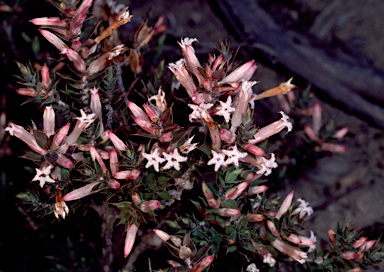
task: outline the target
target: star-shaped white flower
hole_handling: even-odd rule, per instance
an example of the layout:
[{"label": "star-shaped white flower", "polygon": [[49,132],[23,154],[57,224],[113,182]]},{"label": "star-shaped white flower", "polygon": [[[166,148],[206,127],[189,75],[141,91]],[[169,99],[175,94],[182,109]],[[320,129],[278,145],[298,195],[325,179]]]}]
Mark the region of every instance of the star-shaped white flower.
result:
[{"label": "star-shaped white flower", "polygon": [[153,166],[156,172],[159,172],[159,164],[164,162],[165,160],[165,159],[160,157],[158,148],[157,148],[150,153],[150,154],[142,152],[142,156],[149,161],[147,163],[145,167],[146,168],[150,168],[148,167]]},{"label": "star-shaped white flower", "polygon": [[225,162],[226,165],[233,164],[236,166],[234,167],[239,167],[239,159],[246,157],[248,154],[245,152],[239,152],[236,145],[231,149],[229,150],[223,150],[223,153],[228,156],[227,160]]},{"label": "star-shaped white flower", "polygon": [[215,165],[215,169],[213,169],[217,172],[220,167],[226,165],[225,162],[225,154],[220,152],[215,152],[217,151],[212,150],[212,154],[213,156],[211,160],[209,160],[207,164],[210,165],[214,164]]},{"label": "star-shaped white flower", "polygon": [[76,117],[76,119],[77,119],[83,123],[87,123],[88,125],[94,121],[95,113],[94,113],[87,115],[81,108],[80,113],[81,111],[81,117]]},{"label": "star-shaped white flower", "polygon": [[230,120],[230,113],[234,112],[236,110],[235,108],[231,106],[232,100],[231,96],[228,96],[227,100],[225,103],[221,101],[219,101],[221,105],[220,108],[220,110],[215,113],[215,115],[219,115],[224,117],[225,121],[228,123]]},{"label": "star-shaped white flower", "polygon": [[168,161],[167,162],[163,169],[166,170],[171,168],[172,167],[176,169],[176,170],[180,170],[180,162],[185,162],[189,158],[181,156],[178,151],[178,149],[174,149],[173,151],[173,153],[169,154],[167,153],[163,153],[164,158]]},{"label": "star-shaped white flower", "polygon": [[266,157],[258,157],[257,160],[258,164],[259,162],[259,166],[260,170],[255,173],[259,174],[263,174],[266,176],[270,175],[272,171],[271,169],[273,168],[277,168],[278,165],[277,164],[275,161],[275,154],[273,153],[271,153],[271,158],[269,159],[264,158]]},{"label": "star-shaped white flower", "polygon": [[189,107],[192,108],[193,112],[189,115],[189,119],[191,123],[193,119],[194,120],[202,119],[201,115],[205,110],[206,114],[208,114],[207,110],[211,108],[214,105],[211,103],[201,103],[200,105],[188,104]]},{"label": "star-shaped white flower", "polygon": [[47,166],[42,168],[44,169],[41,170],[37,168],[36,169],[36,174],[32,181],[39,181],[40,183],[40,187],[43,187],[45,183],[46,182],[55,183],[55,180],[54,180],[49,176],[53,167],[54,166],[51,165]]}]

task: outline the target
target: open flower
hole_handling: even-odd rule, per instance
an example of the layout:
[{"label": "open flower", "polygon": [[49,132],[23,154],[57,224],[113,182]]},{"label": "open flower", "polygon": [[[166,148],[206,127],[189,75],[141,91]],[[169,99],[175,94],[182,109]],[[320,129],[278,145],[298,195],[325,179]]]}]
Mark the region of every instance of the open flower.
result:
[{"label": "open flower", "polygon": [[148,161],[146,165],[145,164],[145,168],[150,168],[148,167],[153,166],[156,172],[159,172],[159,164],[164,162],[166,160],[160,156],[158,147],[150,153],[141,153],[144,158]]}]

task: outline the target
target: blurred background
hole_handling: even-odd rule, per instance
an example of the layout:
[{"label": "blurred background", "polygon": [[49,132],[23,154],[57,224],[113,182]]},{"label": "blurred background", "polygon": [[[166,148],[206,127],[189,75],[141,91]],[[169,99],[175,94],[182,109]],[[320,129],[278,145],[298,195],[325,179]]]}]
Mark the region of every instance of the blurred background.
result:
[{"label": "blurred background", "polygon": [[[138,1],[121,0],[114,3],[127,6],[134,16],[130,27],[119,29],[122,41],[128,40],[144,18],[165,16],[168,27],[166,32],[165,53],[180,54],[177,42],[183,37],[196,37],[200,42],[195,46],[197,54],[204,59],[218,47],[220,41],[227,42],[234,51],[239,49],[236,59],[243,62],[254,59],[258,67],[254,79],[260,82],[253,88],[257,94],[293,77],[292,83],[298,86],[296,93],[308,88],[319,99],[323,109],[323,120],[332,120],[339,126],[349,126],[349,132],[342,142],[347,148],[346,152],[317,160],[313,165],[300,167],[294,179],[287,181],[279,187],[278,193],[284,196],[293,189],[297,198],[303,198],[314,207],[315,213],[305,226],[316,231],[320,241],[327,240],[326,230],[349,220],[351,226],[363,229],[371,238],[377,238],[384,230],[384,61],[384,16],[384,2],[375,0],[281,0],[269,1],[265,0],[241,1],[230,0]],[[1,143],[0,158],[0,211],[2,215],[0,226],[0,271],[30,271],[32,266],[37,271],[98,271],[98,262],[103,242],[101,235],[101,221],[96,210],[85,214],[70,214],[67,220],[56,221],[52,215],[39,218],[28,212],[17,200],[16,195],[28,189],[29,182],[33,177],[33,164],[21,158],[25,146],[20,140],[12,139],[2,129],[0,136]],[[15,76],[19,74],[16,62],[42,65],[47,55],[43,52],[56,50],[39,35],[37,27],[28,22],[32,18],[58,15],[57,10],[47,0],[0,0],[0,76],[0,104],[2,128],[10,121],[23,126],[30,125],[30,121],[41,119],[41,113],[32,103],[25,103],[25,98],[17,95],[15,90],[20,87]],[[114,272],[126,264],[121,254],[124,237],[118,225],[114,241]],[[273,117],[280,110],[276,101],[269,99],[260,104],[260,122],[267,122],[265,113],[270,112]]]}]

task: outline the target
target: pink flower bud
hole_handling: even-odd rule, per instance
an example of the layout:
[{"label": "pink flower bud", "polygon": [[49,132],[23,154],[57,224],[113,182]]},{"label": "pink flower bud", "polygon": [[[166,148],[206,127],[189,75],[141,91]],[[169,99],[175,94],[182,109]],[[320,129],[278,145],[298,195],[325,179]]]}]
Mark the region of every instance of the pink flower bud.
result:
[{"label": "pink flower bud", "polygon": [[343,127],[343,128],[339,130],[334,133],[333,138],[340,139],[341,139],[348,133],[349,129],[348,127]]},{"label": "pink flower bud", "polygon": [[71,49],[77,52],[81,49],[82,43],[78,40],[74,40],[76,41],[73,41],[71,45]]},{"label": "pink flower bud", "polygon": [[127,225],[127,230],[125,242],[124,247],[124,256],[126,259],[130,253],[132,249],[135,242],[135,239],[138,231],[138,227],[134,224],[130,225]]},{"label": "pink flower bud", "polygon": [[313,123],[312,127],[316,135],[318,135],[319,132],[322,124],[322,117],[321,113],[322,109],[319,103],[316,102],[314,105],[313,110]]},{"label": "pink flower bud", "polygon": [[214,255],[211,255],[205,258],[192,268],[191,272],[200,272],[202,271],[211,264],[214,259]]},{"label": "pink flower bud", "polygon": [[321,147],[323,150],[328,151],[335,153],[341,153],[346,152],[347,148],[344,146],[336,144],[327,143],[323,143]]},{"label": "pink flower bud", "polygon": [[255,145],[251,144],[244,144],[242,147],[248,152],[256,156],[264,156],[262,157],[266,156],[265,152],[259,147]]},{"label": "pink flower bud", "polygon": [[160,135],[159,140],[159,141],[163,143],[170,142],[173,138],[173,134],[170,132],[166,133],[164,133]]},{"label": "pink flower bud", "polygon": [[220,136],[221,140],[227,143],[231,143],[235,142],[236,138],[236,134],[233,132],[226,129],[221,129],[220,132]]},{"label": "pink flower bud", "polygon": [[112,179],[112,180],[109,181],[108,184],[110,188],[114,189],[118,189],[120,187],[120,183],[117,181]]},{"label": "pink flower bud", "polygon": [[237,216],[240,215],[240,211],[236,209],[228,208],[222,208],[218,210],[218,213],[220,216],[227,217]]},{"label": "pink flower bud", "polygon": [[67,24],[64,20],[63,22],[59,17],[43,17],[39,18],[35,18],[28,21],[36,25],[51,26],[67,26]]},{"label": "pink flower bud", "polygon": [[95,115],[96,118],[98,118],[102,116],[101,102],[100,99],[97,88],[94,88],[90,90],[91,96],[91,102],[90,107],[92,111]]},{"label": "pink flower bud", "polygon": [[90,148],[90,153],[93,161],[97,160],[97,161],[102,169],[103,173],[106,173],[108,171],[104,163],[104,162],[101,157],[97,151],[94,147],[94,146],[91,145]]},{"label": "pink flower bud", "polygon": [[32,97],[36,97],[38,94],[38,92],[32,89],[26,88],[20,88],[15,91],[18,93],[18,94]]},{"label": "pink flower bud", "polygon": [[65,54],[68,58],[71,62],[72,61],[77,71],[81,72],[81,73],[85,71],[86,70],[86,66],[84,61],[80,55],[75,51],[69,48],[64,48],[61,52],[61,54]]},{"label": "pink flower bud", "polygon": [[223,201],[227,200],[228,199],[235,199],[239,196],[245,191],[248,186],[250,182],[248,181],[244,181],[231,189],[227,192],[226,193],[223,197]]},{"label": "pink flower bud", "polygon": [[160,207],[161,204],[160,201],[156,200],[148,200],[150,201],[145,201],[140,204],[140,210],[146,213],[150,212]]},{"label": "pink flower bud", "polygon": [[165,242],[169,240],[170,239],[170,235],[163,231],[158,229],[153,229],[153,231],[161,240]]},{"label": "pink flower bud", "polygon": [[304,126],[304,131],[310,140],[313,141],[317,142],[319,140],[318,137],[313,129],[307,125]]},{"label": "pink flower bud", "polygon": [[86,71],[89,76],[95,75],[96,74],[104,69],[110,61],[109,59],[108,61],[108,53],[105,53],[99,57],[92,62],[88,67]]},{"label": "pink flower bud", "polygon": [[361,248],[364,252],[365,251],[369,250],[375,245],[377,240],[370,240],[366,242]]},{"label": "pink flower bud", "polygon": [[44,63],[44,64],[41,71],[42,83],[42,85],[44,89],[48,89],[48,88],[51,83],[50,74],[49,76],[49,71],[48,67],[46,63]]},{"label": "pink flower bud", "polygon": [[53,108],[51,107],[53,106],[47,106],[44,111],[43,118],[43,132],[49,137],[55,134],[55,113]]},{"label": "pink flower bud", "polygon": [[139,205],[140,205],[142,201],[139,195],[140,194],[134,193],[131,195],[133,203],[138,206]]},{"label": "pink flower bud", "polygon": [[52,44],[61,52],[66,49],[68,48],[68,47],[62,40],[52,33],[46,30],[40,29],[39,28],[40,33]]},{"label": "pink flower bud", "polygon": [[71,201],[75,200],[80,199],[91,194],[92,192],[93,187],[94,187],[101,182],[92,182],[84,186],[74,190],[64,196],[63,196],[62,200],[65,201]]},{"label": "pink flower bud", "polygon": [[351,260],[356,258],[356,253],[354,252],[349,251],[347,252],[342,252],[340,255],[341,258],[347,260]]},{"label": "pink flower bud", "polygon": [[360,237],[359,239],[355,241],[352,245],[354,248],[358,248],[362,246],[366,242],[368,238],[366,237]]},{"label": "pink flower bud", "polygon": [[147,121],[146,120],[139,117],[135,117],[134,120],[134,122],[147,132],[153,135],[157,135],[159,132],[159,130],[151,123]]},{"label": "pink flower bud", "polygon": [[292,202],[293,196],[294,195],[294,191],[291,191],[287,196],[283,202],[275,217],[276,219],[280,219],[282,215],[284,215],[288,210]]},{"label": "pink flower bud", "polygon": [[207,201],[209,201],[211,199],[215,199],[214,195],[213,194],[205,182],[204,183],[203,181],[202,186],[203,193]]},{"label": "pink flower bud", "polygon": [[248,195],[253,195],[262,193],[268,190],[269,187],[264,185],[262,185],[258,186],[250,187],[247,192]]},{"label": "pink flower bud", "polygon": [[265,220],[267,218],[264,215],[260,214],[251,214],[247,216],[247,217],[250,223],[251,222],[261,222]]},{"label": "pink flower bud", "polygon": [[108,131],[108,134],[111,141],[116,148],[121,151],[126,151],[127,147],[112,131]]},{"label": "pink flower bud", "polygon": [[228,75],[221,80],[220,83],[240,82],[243,81],[249,81],[253,75],[257,68],[257,67],[254,60],[252,60],[248,62],[239,67],[233,71]]},{"label": "pink flower bud", "polygon": [[53,138],[53,148],[56,149],[58,148],[67,136],[69,129],[71,126],[71,124],[67,123],[69,124],[67,124],[58,130]]},{"label": "pink flower bud", "polygon": [[272,235],[276,237],[280,236],[279,235],[278,229],[277,231],[275,224],[272,221],[268,220],[267,219],[267,224],[268,228],[271,232]]},{"label": "pink flower bud", "polygon": [[146,103],[144,103],[143,106],[144,109],[151,122],[156,123],[159,121],[160,117],[158,113],[152,108],[150,104]]},{"label": "pink flower bud", "polygon": [[285,237],[285,239],[293,243],[298,245],[301,244],[301,240],[299,235],[294,234],[290,234],[290,235]]},{"label": "pink flower bud", "polygon": [[57,159],[56,163],[66,168],[72,168],[73,166],[73,164],[71,160],[69,159],[64,155],[59,153],[58,155],[58,159]]},{"label": "pink flower bud", "polygon": [[[247,175],[245,179],[246,181],[250,181],[252,182],[261,177],[263,174],[251,173]],[[248,158],[248,157],[249,156],[245,157]]]},{"label": "pink flower bud", "polygon": [[149,118],[148,120],[148,115],[139,107],[134,103],[128,100],[127,105],[132,112],[135,117],[139,117],[144,120],[148,122],[150,122]]}]

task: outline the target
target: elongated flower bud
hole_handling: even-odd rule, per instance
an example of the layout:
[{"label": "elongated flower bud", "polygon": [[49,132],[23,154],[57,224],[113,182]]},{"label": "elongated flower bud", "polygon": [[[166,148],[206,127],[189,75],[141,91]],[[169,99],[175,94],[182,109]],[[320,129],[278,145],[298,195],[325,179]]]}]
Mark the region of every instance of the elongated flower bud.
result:
[{"label": "elongated flower bud", "polygon": [[65,201],[71,201],[75,200],[80,199],[91,194],[92,192],[93,187],[94,187],[101,182],[92,182],[84,186],[74,190],[64,196],[63,196],[62,200]]},{"label": "elongated flower bud", "polygon": [[110,155],[110,164],[111,174],[114,175],[119,171],[118,158],[118,156],[116,150],[112,149],[114,150],[111,150]]},{"label": "elongated flower bud", "polygon": [[241,147],[247,151],[252,154],[256,156],[264,156],[262,157],[266,156],[265,152],[259,147],[255,145],[251,144],[245,144]]},{"label": "elongated flower bud", "polygon": [[167,233],[161,230],[157,229],[153,229],[153,231],[161,240],[165,242],[169,240],[170,239],[170,235]]},{"label": "elongated flower bud", "polygon": [[243,81],[249,81],[253,75],[257,68],[257,67],[254,60],[252,60],[242,65],[233,71],[228,75],[221,80],[220,83],[240,82]]},{"label": "elongated flower bud", "polygon": [[268,190],[269,187],[264,185],[262,185],[258,186],[250,187],[247,192],[248,195],[253,195],[262,193]]},{"label": "elongated flower bud", "polygon": [[288,210],[292,202],[293,197],[294,193],[292,190],[287,196],[283,202],[280,208],[275,217],[276,219],[280,219],[282,215],[284,215]]},{"label": "elongated flower bud", "polygon": [[52,33],[46,30],[40,29],[39,28],[40,33],[52,44],[61,52],[68,48],[68,47],[62,40]]},{"label": "elongated flower bud", "polygon": [[160,201],[156,200],[148,200],[150,201],[145,201],[140,204],[140,210],[146,213],[153,211],[158,208],[159,208],[161,204]]},{"label": "elongated flower bud", "polygon": [[50,74],[49,76],[49,71],[48,67],[46,63],[44,63],[44,64],[41,71],[42,83],[42,85],[44,89],[48,89],[48,88],[51,83]]},{"label": "elongated flower bud", "polygon": [[36,25],[51,26],[67,26],[67,24],[64,20],[63,22],[59,17],[43,17],[39,18],[35,18],[28,21]]},{"label": "elongated flower bud", "polygon": [[228,208],[222,208],[218,210],[218,213],[220,216],[227,217],[237,216],[240,215],[240,211],[236,209]]},{"label": "elongated flower bud", "polygon": [[138,231],[138,227],[134,224],[130,225],[127,225],[127,229],[125,242],[124,247],[124,256],[126,259],[130,253],[132,249],[135,242],[135,239]]},{"label": "elongated flower bud", "polygon": [[44,129],[43,130],[47,137],[54,135],[55,131],[55,113],[53,108],[51,107],[53,106],[47,106],[44,111],[43,118],[43,125]]},{"label": "elongated flower bud", "polygon": [[244,181],[231,189],[227,192],[226,193],[223,197],[223,201],[227,200],[228,199],[235,199],[239,196],[245,191],[248,186],[250,182],[248,181]]},{"label": "elongated flower bud", "polygon": [[108,131],[108,134],[111,141],[116,148],[121,151],[126,151],[127,147],[123,142],[123,141],[118,138],[112,131]]}]

